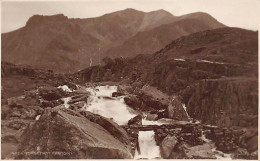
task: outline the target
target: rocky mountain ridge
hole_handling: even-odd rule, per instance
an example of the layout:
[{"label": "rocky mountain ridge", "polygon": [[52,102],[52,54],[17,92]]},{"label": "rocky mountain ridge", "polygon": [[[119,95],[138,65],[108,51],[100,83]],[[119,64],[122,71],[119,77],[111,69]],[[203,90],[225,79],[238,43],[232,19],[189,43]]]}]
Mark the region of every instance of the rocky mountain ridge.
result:
[{"label": "rocky mountain ridge", "polygon": [[[25,64],[40,68],[52,69],[55,72],[68,72],[72,73],[81,69],[101,63],[103,58],[108,57],[114,58],[122,56],[125,57],[132,57],[140,53],[145,54],[153,53],[178,37],[203,30],[219,28],[224,26],[208,14],[204,13],[195,13],[182,16],[172,16],[169,12],[162,10],[155,11],[146,13],[132,9],[123,10],[111,13],[95,18],[79,19],[70,19],[61,14],[50,16],[46,16],[36,15],[31,17],[23,28],[7,33],[2,34],[2,60],[16,64]],[[127,47],[125,51],[121,49]]]}]

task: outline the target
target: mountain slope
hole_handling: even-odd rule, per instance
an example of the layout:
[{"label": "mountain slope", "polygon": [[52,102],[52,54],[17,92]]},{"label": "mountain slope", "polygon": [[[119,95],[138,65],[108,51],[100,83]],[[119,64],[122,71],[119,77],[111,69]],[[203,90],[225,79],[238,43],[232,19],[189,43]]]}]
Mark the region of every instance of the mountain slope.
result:
[{"label": "mountain slope", "polygon": [[[178,37],[199,31],[221,27],[224,26],[212,18],[204,18],[201,15],[196,17],[197,13],[184,16],[176,17],[165,11],[161,10],[146,13],[132,9],[126,9],[94,18],[82,19],[69,19],[65,16],[61,14],[52,16],[42,16],[38,15],[32,16],[24,27],[12,32],[2,34],[2,60],[16,64],[25,64],[40,68],[45,68],[53,70],[56,72],[74,72],[80,69],[93,65],[99,64],[104,57],[118,57],[122,56],[126,57],[133,56],[140,53],[151,53]],[[135,52],[122,51],[126,47]],[[132,44],[136,43],[141,44],[136,47]],[[150,49],[150,44],[155,47]],[[141,42],[145,44],[143,46]],[[152,45],[151,40],[153,41]]]},{"label": "mountain slope", "polygon": [[204,123],[213,124],[221,126],[241,126],[245,127],[252,126],[257,127],[258,101],[258,32],[249,31],[237,28],[221,28],[219,29],[209,30],[196,33],[176,39],[162,49],[152,54],[145,54],[139,55],[133,58],[119,58],[109,61],[105,66],[101,67],[97,66],[80,71],[76,75],[82,82],[95,81],[117,81],[139,87],[150,85],[156,87],[160,90],[172,96],[181,98],[182,103],[186,105],[188,114],[193,118],[200,120]]},{"label": "mountain slope", "polygon": [[160,26],[151,30],[146,31],[137,33],[136,35],[132,37],[127,40],[121,45],[112,48],[108,50],[108,56],[118,57],[118,55],[127,57],[132,56],[132,57],[138,54],[147,54],[152,53],[160,49],[171,42],[173,40],[178,38],[182,36],[188,35],[193,33],[210,29],[214,29],[224,27],[224,25],[218,22],[211,16],[204,13],[193,13],[195,14],[183,15],[185,16],[175,17],[172,23]]}]

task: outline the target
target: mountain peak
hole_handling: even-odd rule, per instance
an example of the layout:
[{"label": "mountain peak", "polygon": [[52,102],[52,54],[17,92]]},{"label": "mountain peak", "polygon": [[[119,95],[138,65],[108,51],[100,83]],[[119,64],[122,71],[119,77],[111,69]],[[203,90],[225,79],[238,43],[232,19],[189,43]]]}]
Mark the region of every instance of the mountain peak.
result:
[{"label": "mountain peak", "polygon": [[117,12],[120,12],[118,13],[132,14],[145,14],[143,13],[145,12],[141,11],[131,8],[127,8],[125,9]]},{"label": "mountain peak", "polygon": [[160,9],[158,10],[153,11],[147,13],[149,14],[153,14],[151,13],[158,14],[162,14],[171,16],[175,16],[174,15],[167,11],[163,9]]},{"label": "mountain peak", "polygon": [[31,17],[29,19],[26,24],[26,26],[32,26],[37,25],[42,23],[51,22],[64,21],[68,20],[68,17],[63,15],[64,14],[57,14],[55,15],[46,16],[44,15],[34,15]]},{"label": "mountain peak", "polygon": [[141,12],[141,11],[131,8],[127,8],[122,11],[136,12],[137,10],[137,12]]}]

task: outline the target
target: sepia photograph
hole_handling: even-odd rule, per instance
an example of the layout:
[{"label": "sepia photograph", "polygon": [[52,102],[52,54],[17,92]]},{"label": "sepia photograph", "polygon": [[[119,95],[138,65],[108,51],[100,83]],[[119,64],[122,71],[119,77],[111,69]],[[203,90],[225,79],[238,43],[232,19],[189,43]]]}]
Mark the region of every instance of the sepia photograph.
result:
[{"label": "sepia photograph", "polygon": [[260,26],[260,0],[83,0],[79,1],[69,0],[1,0],[1,7],[1,156],[2,160],[104,159],[151,160],[175,159],[234,160],[258,160],[258,44],[258,30]]}]

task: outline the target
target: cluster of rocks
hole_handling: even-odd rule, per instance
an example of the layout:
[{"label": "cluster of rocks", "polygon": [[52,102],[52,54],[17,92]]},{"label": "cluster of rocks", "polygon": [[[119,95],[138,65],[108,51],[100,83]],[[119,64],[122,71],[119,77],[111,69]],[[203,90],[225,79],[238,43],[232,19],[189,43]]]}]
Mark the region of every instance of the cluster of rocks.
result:
[{"label": "cluster of rocks", "polygon": [[[203,145],[204,142],[201,137],[202,135],[202,127],[191,125],[184,125],[180,128],[168,129],[158,129],[154,130],[155,132],[155,138],[157,145],[161,147],[160,148],[161,154],[163,158],[173,159],[188,158],[194,158],[191,156],[187,155],[188,149],[188,147],[192,147],[200,145]],[[206,158],[203,156],[201,156],[201,158]],[[207,157],[210,158],[212,157]]]},{"label": "cluster of rocks", "polygon": [[[185,124],[155,125],[142,125],[136,121],[136,124],[131,124],[134,122],[131,120],[129,126],[123,126],[127,132],[129,136],[131,142],[132,154],[136,152],[140,152],[138,141],[138,137],[139,131],[146,131],[153,130],[155,133],[155,138],[156,144],[160,147],[160,151],[162,158],[167,159],[216,159],[217,155],[224,157],[224,154],[230,154],[232,158],[239,159],[258,159],[257,148],[257,134],[256,130],[237,130],[217,127],[199,124],[195,124],[189,123]],[[137,120],[138,116],[134,119]]]},{"label": "cluster of rocks", "polygon": [[[79,89],[68,92],[56,87],[47,86],[25,92],[23,96],[10,98],[5,101],[2,111],[2,124],[3,130],[2,141],[5,147],[14,147],[11,152],[8,149],[3,152],[4,156],[3,158],[10,159],[62,159],[90,158],[101,159],[116,158],[120,159],[127,158],[132,158],[130,143],[128,136],[125,130],[111,120],[89,112],[81,108],[87,103],[87,99],[90,93],[85,90]],[[63,98],[69,97],[71,98],[67,102],[68,108],[65,107]]]},{"label": "cluster of rocks", "polygon": [[56,108],[49,108],[45,109],[39,120],[32,125],[29,126],[23,133],[21,137],[21,142],[18,147],[17,154],[14,159],[80,159],[92,158],[99,159],[115,159],[132,158],[127,134],[121,127],[109,120],[103,117],[95,115],[95,116],[91,113],[84,111],[79,112],[65,108],[54,107]]},{"label": "cluster of rocks", "polygon": [[138,138],[139,130],[137,129],[133,129],[126,127],[124,127],[124,128],[128,135],[131,147],[131,153],[134,157],[136,151],[136,149],[139,154],[140,154],[140,148]]},{"label": "cluster of rocks", "polygon": [[130,95],[126,97],[124,97],[124,100],[127,105],[135,110],[140,111],[148,111],[155,110],[167,109],[168,105],[164,104],[163,105],[160,101],[156,100],[152,97],[144,94],[139,94],[141,95]]},{"label": "cluster of rocks", "polygon": [[78,79],[71,75],[67,74],[59,74],[55,73],[51,70],[47,70],[39,69],[34,68],[28,65],[15,65],[11,63],[7,62],[1,62],[1,76],[4,77],[14,76],[14,75],[18,76],[27,77],[34,81],[36,83],[44,82],[45,83],[53,86],[57,86],[66,84],[71,89],[75,89],[77,88],[75,84],[76,83]]},{"label": "cluster of rocks", "polygon": [[[186,101],[184,96],[181,98],[177,97],[168,104],[165,100],[156,98],[144,92],[137,87],[120,89],[111,96],[116,97],[126,95],[124,98],[126,104],[137,111],[141,114],[129,120],[128,125],[124,129],[112,121],[99,115],[93,114],[82,109],[87,102],[90,93],[84,90],[78,89],[71,83],[72,92],[67,92],[59,88],[51,86],[47,86],[24,92],[24,96],[9,98],[5,100],[2,99],[2,126],[5,133],[2,137],[3,144],[14,144],[18,149],[12,150],[21,153],[14,156],[18,159],[67,158],[131,158],[135,155],[135,150],[140,151],[138,143],[138,133],[140,129],[130,127],[133,126],[142,126],[142,120],[144,117],[148,120],[157,120],[163,118],[170,118],[176,120],[188,121],[188,117],[183,107],[182,101]],[[233,131],[229,129],[207,128],[191,124],[186,124],[180,127],[163,126],[162,128],[153,129],[155,132],[155,139],[158,146],[160,146],[161,154],[163,158],[181,159],[186,158],[209,158],[211,159],[216,158],[215,153],[211,150],[213,145],[205,142],[202,138],[203,129],[207,138],[214,142],[217,150],[227,153],[231,153],[235,158],[257,159],[257,134],[256,130],[252,130],[244,132],[238,131]],[[95,136],[87,136],[83,133],[91,133],[90,129],[97,126],[96,132],[105,133]],[[46,146],[46,140],[42,139],[38,144],[37,141],[41,138],[50,134],[51,145]],[[70,154],[62,156],[50,153],[52,151],[58,150],[67,152]],[[40,153],[30,156],[24,154],[29,151],[48,152],[44,154]],[[68,108],[64,108],[64,97],[72,98],[67,102]],[[82,140],[86,140],[89,144],[81,145]],[[191,100],[195,100],[196,96],[190,96]],[[71,144],[76,148],[73,149],[67,145]],[[55,135],[64,137],[56,139]],[[192,107],[192,101],[191,101],[188,107]],[[15,158],[12,155],[5,158]],[[104,138],[99,141],[99,137]],[[89,151],[94,151],[90,155]],[[63,143],[64,139],[68,142]],[[192,114],[188,109],[189,114]]]},{"label": "cluster of rocks", "polygon": [[214,141],[215,143],[216,149],[226,153],[230,153],[233,154],[233,158],[242,159],[240,158],[247,159],[257,159],[258,157],[257,152],[258,148],[257,135],[257,129],[237,129],[217,128],[211,128],[210,130],[206,130],[205,133],[206,133],[206,137]]}]

